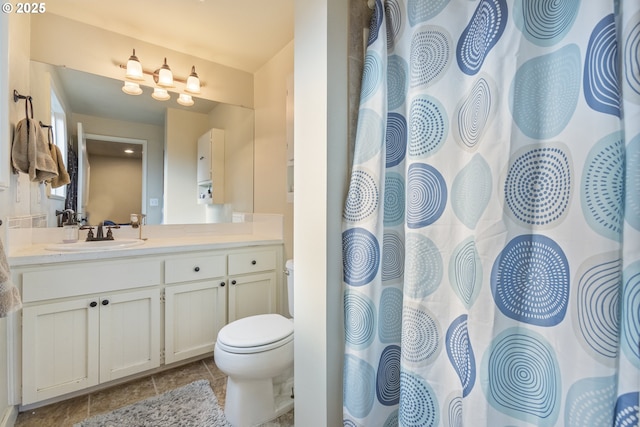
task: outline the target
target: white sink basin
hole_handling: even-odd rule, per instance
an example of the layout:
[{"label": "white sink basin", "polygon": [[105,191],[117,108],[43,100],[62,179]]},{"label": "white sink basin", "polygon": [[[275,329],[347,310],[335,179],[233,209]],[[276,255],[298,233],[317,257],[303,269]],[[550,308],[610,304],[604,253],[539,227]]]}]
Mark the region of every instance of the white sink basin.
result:
[{"label": "white sink basin", "polygon": [[116,239],[114,240],[92,241],[80,241],[73,243],[59,243],[50,245],[44,248],[51,251],[66,252],[80,252],[97,251],[121,249],[137,246],[144,244],[144,240],[134,239]]}]

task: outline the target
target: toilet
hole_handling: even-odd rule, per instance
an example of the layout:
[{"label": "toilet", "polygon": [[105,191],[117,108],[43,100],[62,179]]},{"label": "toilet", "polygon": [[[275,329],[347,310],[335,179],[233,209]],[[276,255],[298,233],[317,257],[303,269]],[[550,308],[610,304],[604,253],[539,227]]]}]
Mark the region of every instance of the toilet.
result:
[{"label": "toilet", "polygon": [[[293,409],[293,320],[277,314],[263,314],[246,317],[229,323],[219,331],[214,350],[214,357],[216,365],[227,377],[225,404],[224,412],[227,419],[234,427],[248,427],[255,426],[273,419]],[[289,313],[293,318],[293,260],[287,260],[286,267]]]}]

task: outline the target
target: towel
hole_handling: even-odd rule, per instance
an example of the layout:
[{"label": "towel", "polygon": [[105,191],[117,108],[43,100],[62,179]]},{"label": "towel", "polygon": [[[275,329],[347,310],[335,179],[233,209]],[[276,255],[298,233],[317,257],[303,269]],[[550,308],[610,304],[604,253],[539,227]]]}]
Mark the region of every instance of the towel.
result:
[{"label": "towel", "polygon": [[57,188],[70,183],[70,177],[65,167],[64,161],[62,157],[62,154],[58,146],[54,144],[50,144],[50,149],[51,155],[53,159],[57,166],[58,175],[50,179],[50,183],[52,188]]},{"label": "towel", "polygon": [[5,317],[10,313],[19,310],[22,306],[21,298],[18,290],[12,282],[10,269],[6,257],[1,239],[0,241],[0,318]]},{"label": "towel", "polygon": [[21,172],[29,174],[30,181],[35,182],[43,182],[58,175],[57,166],[52,157],[49,149],[47,137],[44,131],[34,119],[26,118],[19,121],[15,129],[12,147],[12,162],[15,169]]}]

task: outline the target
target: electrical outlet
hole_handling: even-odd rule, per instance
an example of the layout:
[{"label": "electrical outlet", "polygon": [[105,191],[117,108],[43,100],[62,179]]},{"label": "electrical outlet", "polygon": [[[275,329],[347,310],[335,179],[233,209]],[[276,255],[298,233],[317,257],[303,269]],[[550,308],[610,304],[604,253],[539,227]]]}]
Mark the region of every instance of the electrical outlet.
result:
[{"label": "electrical outlet", "polygon": [[149,201],[149,205],[152,206],[158,206],[159,204],[159,200],[156,198],[150,198]]}]

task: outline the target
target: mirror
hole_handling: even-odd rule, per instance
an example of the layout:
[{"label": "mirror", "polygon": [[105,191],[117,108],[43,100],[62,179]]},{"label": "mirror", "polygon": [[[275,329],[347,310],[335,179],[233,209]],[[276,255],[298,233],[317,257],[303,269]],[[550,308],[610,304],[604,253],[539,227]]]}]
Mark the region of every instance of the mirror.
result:
[{"label": "mirror", "polygon": [[[134,97],[121,92],[123,81],[71,69],[32,61],[31,66],[32,88],[41,88],[35,99],[42,99],[47,96],[47,87],[55,91],[65,102],[68,139],[76,154],[81,150],[83,137],[78,132],[79,123],[85,136],[87,158],[78,165],[78,173],[87,184],[84,216],[92,225],[107,220],[126,224],[131,213],[145,213],[147,224],[223,222],[230,221],[232,211],[253,212],[253,138],[254,115],[253,110],[194,97],[194,105],[190,107],[178,105],[175,93],[170,101],[157,101],[150,96],[151,88],[143,88],[143,94]],[[209,205],[199,204],[196,173],[197,155],[197,138],[212,128],[225,130],[225,204]],[[143,148],[136,161],[139,178],[123,178],[123,170],[117,165],[132,164],[131,156],[125,159],[124,148]],[[64,201],[53,199],[51,203],[64,207]],[[90,175],[86,169],[87,162],[90,167]]]}]

